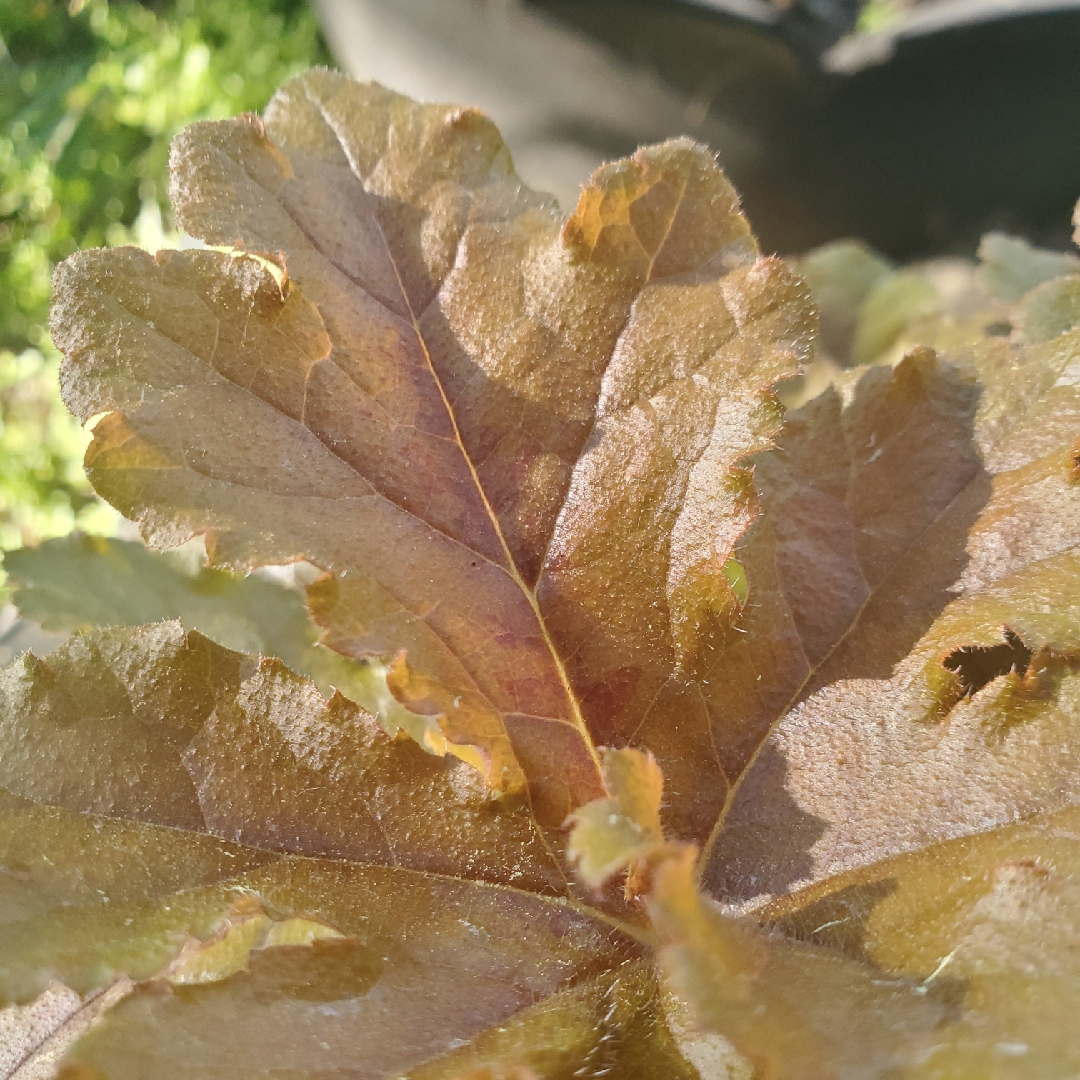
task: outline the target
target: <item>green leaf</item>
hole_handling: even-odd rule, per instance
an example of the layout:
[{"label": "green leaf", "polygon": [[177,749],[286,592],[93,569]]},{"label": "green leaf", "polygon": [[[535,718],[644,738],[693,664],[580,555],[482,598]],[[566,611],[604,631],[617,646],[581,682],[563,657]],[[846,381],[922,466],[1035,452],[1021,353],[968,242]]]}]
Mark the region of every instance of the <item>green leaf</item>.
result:
[{"label": "green leaf", "polygon": [[1080,259],[1075,254],[1044,250],[1035,248],[1022,238],[998,232],[990,232],[983,237],[979,249],[980,269],[982,278],[992,293],[1006,301],[1016,302],[1041,283],[1080,272]]},{"label": "green leaf", "polygon": [[844,240],[828,244],[809,253],[797,262],[797,268],[811,289],[821,317],[821,334],[819,345],[835,360],[846,367],[853,362],[852,351],[862,309],[877,286],[893,275],[894,269],[890,262],[858,241]]},{"label": "green leaf", "polygon": [[336,690],[375,714],[391,735],[401,729],[434,752],[445,752],[446,744],[436,727],[397,705],[386,686],[384,670],[377,665],[355,662],[318,644],[319,632],[311,621],[301,592],[259,575],[242,576],[200,565],[194,553],[154,553],[137,543],[75,534],[5,554],[4,567],[15,590],[12,599],[22,614],[50,630],[76,631],[97,626],[132,626],[174,619],[229,649],[281,659],[291,670],[310,677],[328,697]]}]

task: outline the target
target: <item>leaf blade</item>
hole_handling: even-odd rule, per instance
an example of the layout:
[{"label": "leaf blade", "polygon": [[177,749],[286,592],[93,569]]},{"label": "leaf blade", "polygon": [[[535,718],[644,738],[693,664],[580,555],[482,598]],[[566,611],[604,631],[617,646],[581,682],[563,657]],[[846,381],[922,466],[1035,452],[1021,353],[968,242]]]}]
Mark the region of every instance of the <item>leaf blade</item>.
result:
[{"label": "leaf blade", "polygon": [[[127,253],[87,257],[60,273],[54,333],[67,352],[68,401],[79,412],[117,410],[98,425],[88,463],[97,488],[140,520],[154,544],[210,529],[214,559],[241,565],[303,556],[335,573],[334,595],[313,598],[331,645],[352,655],[404,656],[394,680],[400,697],[421,715],[437,717],[449,740],[480,747],[493,785],[513,791],[527,779],[537,812],[549,828],[600,792],[598,743],[653,738],[665,760],[711,740],[709,691],[694,684],[695,667],[745,598],[724,573],[733,544],[757,514],[740,459],[769,444],[780,420],[769,387],[795,371],[808,350],[814,321],[803,287],[778,260],[760,259],[731,187],[705,150],[678,140],[601,169],[562,229],[546,203],[520,188],[489,122],[468,110],[416,105],[318,71],[284,87],[262,123],[252,119],[194,127],[173,148],[178,219],[206,239],[284,252],[285,282],[251,259],[204,254],[148,260]],[[681,784],[670,816],[681,833],[706,832],[716,808],[684,797]],[[155,358],[146,343],[149,323],[184,346]],[[236,429],[260,433],[267,451],[246,461]],[[711,785],[725,784],[713,753],[692,757]],[[215,334],[187,329],[197,305],[212,311]],[[131,346],[116,364],[104,352],[117,335]],[[626,473],[637,487],[612,484]]]},{"label": "leaf blade", "polygon": [[565,892],[565,880],[522,797],[495,797],[472,768],[454,758],[436,758],[409,741],[391,741],[371,717],[339,695],[327,702],[313,685],[272,660],[251,661],[169,623],[134,629],[104,629],[77,636],[44,661],[28,656],[4,672],[0,700],[0,785],[14,795],[80,812],[132,818],[282,851],[416,867],[439,873],[507,879],[543,892]]}]

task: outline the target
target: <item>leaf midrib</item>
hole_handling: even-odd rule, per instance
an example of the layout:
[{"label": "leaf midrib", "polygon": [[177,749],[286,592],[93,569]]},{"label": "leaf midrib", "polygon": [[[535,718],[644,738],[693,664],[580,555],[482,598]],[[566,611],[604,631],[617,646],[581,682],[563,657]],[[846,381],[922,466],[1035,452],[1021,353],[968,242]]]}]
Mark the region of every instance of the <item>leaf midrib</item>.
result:
[{"label": "leaf midrib", "polygon": [[[506,563],[505,569],[528,603],[555,668],[571,711],[571,721],[587,748],[598,775],[603,775],[598,751],[587,728],[578,700],[561,657],[556,648],[541,611],[534,591],[527,586],[520,574],[498,519],[484,489],[472,459],[466,447],[452,406],[442,382],[437,372],[410,298],[402,280],[397,263],[380,221],[373,213],[372,217],[381,239],[412,325],[413,332],[422,351],[427,368],[437,389],[453,432],[455,442],[469,471],[470,476],[501,547]],[[324,115],[324,121],[330,126]]]},{"label": "leaf midrib", "polygon": [[[458,448],[468,469],[472,482],[497,538],[506,562],[505,569],[528,604],[553,664],[571,712],[571,722],[587,749],[599,777],[603,775],[600,757],[585,720],[578,697],[539,604],[536,591],[525,582],[514,559],[499,520],[491,504],[461,433],[452,404],[436,369],[416,313],[401,276],[397,262],[379,218],[372,213],[371,218],[378,232],[427,367],[442,402]],[[343,142],[322,101],[305,87],[305,95],[337,142],[352,174],[366,191],[364,180],[357,172]],[[654,265],[672,230],[685,193],[685,179],[662,235],[649,261],[642,284],[651,281]],[[541,579],[571,487],[568,483],[541,559],[537,582]],[[595,430],[598,419],[594,409],[591,426],[582,441],[575,465]],[[615,342],[621,339],[628,317]],[[317,244],[311,245],[325,258]]]}]

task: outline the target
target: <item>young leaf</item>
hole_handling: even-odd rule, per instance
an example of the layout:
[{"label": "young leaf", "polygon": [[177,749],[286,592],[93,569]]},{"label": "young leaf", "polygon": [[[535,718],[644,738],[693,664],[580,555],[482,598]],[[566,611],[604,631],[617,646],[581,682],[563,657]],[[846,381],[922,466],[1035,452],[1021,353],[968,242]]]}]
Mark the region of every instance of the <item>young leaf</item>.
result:
[{"label": "young leaf", "polygon": [[858,241],[837,241],[807,254],[796,265],[811,287],[822,317],[818,370],[829,360],[846,367],[856,363],[896,363],[909,348],[920,345],[949,350],[977,344],[986,337],[1007,337],[1011,330],[1011,306],[1041,284],[1080,272],[1080,259],[1074,254],[1036,249],[1022,239],[1001,233],[987,233],[979,247],[978,262],[946,257],[899,270]]},{"label": "young leaf", "polygon": [[858,241],[835,241],[811,252],[797,262],[797,268],[811,289],[820,314],[820,347],[844,367],[852,363],[852,348],[858,329],[861,311],[876,287],[893,274],[895,268],[885,259]]},{"label": "young leaf", "polygon": [[14,592],[12,599],[21,613],[50,630],[73,631],[112,625],[136,626],[153,622],[174,620],[235,651],[280,658],[292,671],[309,676],[328,697],[336,690],[376,715],[391,734],[402,728],[427,748],[445,753],[445,742],[437,730],[400,706],[391,698],[379,666],[352,661],[318,644],[318,634],[299,592],[257,575],[240,577],[221,570],[193,564],[193,559],[149,551],[142,544],[76,534],[4,554],[4,568]]},{"label": "young leaf", "polygon": [[631,749],[614,751],[607,750],[602,753],[605,788],[609,796],[578,808],[568,819],[572,827],[567,850],[568,859],[575,864],[584,881],[594,889],[635,860],[647,859],[664,840],[660,817],[663,777],[653,757]]},{"label": "young leaf", "polygon": [[1043,282],[1080,272],[1080,259],[1073,254],[1042,250],[1034,247],[1023,239],[998,232],[990,232],[983,237],[979,247],[980,269],[983,280],[992,292],[1006,301],[1015,302]]}]

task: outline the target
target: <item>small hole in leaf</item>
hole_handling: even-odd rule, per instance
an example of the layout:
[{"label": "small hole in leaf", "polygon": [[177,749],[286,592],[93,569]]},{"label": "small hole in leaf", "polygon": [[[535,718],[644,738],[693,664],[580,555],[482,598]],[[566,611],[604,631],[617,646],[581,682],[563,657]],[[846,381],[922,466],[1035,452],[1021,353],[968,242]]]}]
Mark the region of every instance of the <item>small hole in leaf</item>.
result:
[{"label": "small hole in leaf", "polygon": [[1013,327],[1008,321],[997,321],[986,325],[983,329],[984,334],[993,337],[1008,337],[1012,332]]},{"label": "small hole in leaf", "polygon": [[1027,647],[1016,633],[1007,627],[1003,627],[1004,643],[992,646],[967,646],[956,649],[947,656],[943,662],[945,668],[957,673],[961,682],[963,696],[973,695],[994,679],[1015,671],[1021,678],[1026,674],[1032,658],[1032,650]]}]

